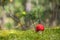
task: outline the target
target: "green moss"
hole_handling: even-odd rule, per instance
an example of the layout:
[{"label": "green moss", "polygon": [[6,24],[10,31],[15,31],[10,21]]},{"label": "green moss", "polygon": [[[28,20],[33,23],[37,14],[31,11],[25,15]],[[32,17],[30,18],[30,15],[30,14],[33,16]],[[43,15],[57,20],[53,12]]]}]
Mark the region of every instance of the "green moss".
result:
[{"label": "green moss", "polygon": [[[60,40],[60,29],[53,29],[47,28],[49,29],[44,29],[46,30],[41,33],[40,32],[38,33],[34,32],[34,30],[21,31],[19,30],[7,30],[3,31],[5,30],[0,31],[0,40],[15,40],[13,39],[18,40]],[[4,33],[5,33],[5,34],[4,35]],[[3,35],[5,36],[2,36]]]}]

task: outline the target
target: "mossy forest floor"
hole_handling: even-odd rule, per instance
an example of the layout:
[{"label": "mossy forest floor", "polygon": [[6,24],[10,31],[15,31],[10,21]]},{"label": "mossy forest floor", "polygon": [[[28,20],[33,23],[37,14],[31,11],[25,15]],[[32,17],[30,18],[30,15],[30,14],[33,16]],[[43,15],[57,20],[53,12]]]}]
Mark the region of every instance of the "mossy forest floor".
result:
[{"label": "mossy forest floor", "polygon": [[28,30],[24,31],[18,30],[0,30],[0,40],[60,40],[60,28],[47,28],[41,33],[37,33],[33,30]]}]

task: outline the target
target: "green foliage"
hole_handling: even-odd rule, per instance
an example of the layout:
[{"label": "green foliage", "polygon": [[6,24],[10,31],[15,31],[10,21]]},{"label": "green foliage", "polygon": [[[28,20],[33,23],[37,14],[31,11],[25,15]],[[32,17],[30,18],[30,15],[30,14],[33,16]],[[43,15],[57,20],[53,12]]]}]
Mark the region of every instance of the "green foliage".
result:
[{"label": "green foliage", "polygon": [[7,23],[5,24],[6,28],[11,29],[13,25],[11,23]]},{"label": "green foliage", "polygon": [[[31,6],[32,6],[32,8],[30,12],[26,12],[25,8],[26,9],[26,2],[27,2],[27,0],[13,0],[13,2],[10,2],[11,0],[5,0],[2,4],[0,3],[2,7],[0,7],[0,14],[3,13],[3,10],[7,13],[8,16],[8,12],[10,15],[9,16],[13,16],[11,18],[15,20],[14,18],[15,18],[20,21],[20,20],[24,20],[23,23],[26,21],[24,20],[26,18],[27,20],[29,20],[29,21],[32,20],[33,21],[34,20],[36,22],[35,20],[39,20],[40,19],[44,20],[44,23],[46,21],[46,18],[51,19],[53,16],[52,16],[53,14],[49,12],[52,11],[52,0],[31,0],[31,3],[32,5]],[[59,2],[58,1],[60,0],[59,0],[56,2],[56,0],[54,1],[54,5],[56,3],[59,5]],[[8,27],[11,27],[11,25],[9,23],[8,24],[6,24]],[[16,20],[14,23],[16,22],[18,24]],[[49,15],[52,14],[51,16]],[[4,6],[2,6],[4,4]],[[26,18],[26,16],[28,17]],[[2,17],[1,15],[0,16]],[[56,16],[56,15],[54,14]],[[52,17],[50,18],[50,17]],[[22,18],[24,18],[22,19]],[[28,23],[26,22],[26,23]],[[58,2],[58,3],[57,2]],[[4,8],[4,9],[3,8]],[[2,9],[3,9],[3,10]],[[48,12],[47,12],[48,11]],[[15,16],[15,17],[14,16]],[[14,17],[14,18],[13,18]],[[57,18],[58,19],[58,18]],[[53,19],[52,19],[53,20]],[[49,20],[50,21],[50,20]]]}]

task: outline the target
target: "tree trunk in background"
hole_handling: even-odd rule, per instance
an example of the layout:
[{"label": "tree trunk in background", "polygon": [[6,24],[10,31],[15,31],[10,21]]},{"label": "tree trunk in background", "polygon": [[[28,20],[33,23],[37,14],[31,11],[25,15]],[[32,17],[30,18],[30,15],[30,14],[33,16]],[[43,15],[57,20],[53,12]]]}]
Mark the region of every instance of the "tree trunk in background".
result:
[{"label": "tree trunk in background", "polygon": [[[52,16],[50,20],[50,26],[56,26],[57,24],[57,9],[56,4],[57,6],[57,1],[56,0],[52,0]],[[56,8],[55,9],[55,7],[56,7]]]},{"label": "tree trunk in background", "polygon": [[31,9],[31,0],[25,0],[24,2],[23,0],[23,5],[25,10],[23,11],[26,11],[26,15],[27,14],[24,18],[25,23],[25,27],[23,28],[28,28],[29,27],[31,23],[31,19],[29,18],[28,17],[30,13],[29,13]]},{"label": "tree trunk in background", "polygon": [[1,22],[0,27],[1,29],[5,29],[5,25],[4,27],[6,19],[6,13],[3,7],[2,8],[2,16],[0,20]]},{"label": "tree trunk in background", "polygon": [[59,0],[52,0],[52,5],[53,11],[52,9],[53,13],[52,11],[52,16],[50,20],[50,23],[52,26],[56,26],[60,24],[60,4]]}]

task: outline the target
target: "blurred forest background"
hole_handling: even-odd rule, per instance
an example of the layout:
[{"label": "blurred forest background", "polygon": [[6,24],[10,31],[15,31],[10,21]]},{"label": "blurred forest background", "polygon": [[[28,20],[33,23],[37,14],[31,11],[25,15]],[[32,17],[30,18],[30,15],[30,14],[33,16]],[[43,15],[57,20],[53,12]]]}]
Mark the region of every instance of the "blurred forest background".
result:
[{"label": "blurred forest background", "polygon": [[40,22],[41,23],[45,26],[47,27],[51,27],[60,26],[60,0],[0,0],[0,29],[25,29],[34,28],[36,25],[37,24]]}]

